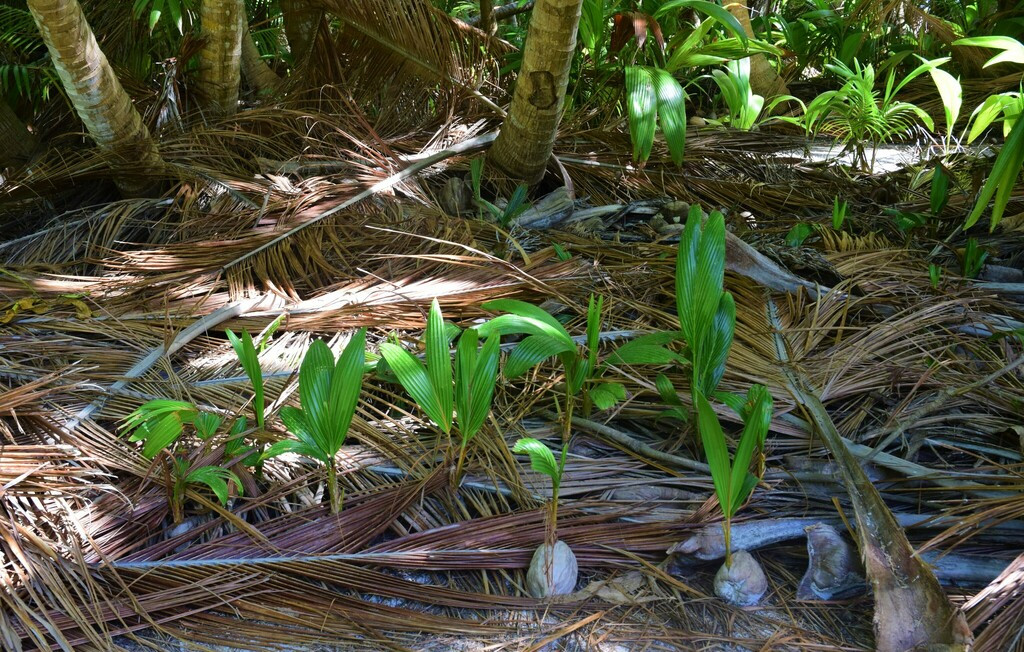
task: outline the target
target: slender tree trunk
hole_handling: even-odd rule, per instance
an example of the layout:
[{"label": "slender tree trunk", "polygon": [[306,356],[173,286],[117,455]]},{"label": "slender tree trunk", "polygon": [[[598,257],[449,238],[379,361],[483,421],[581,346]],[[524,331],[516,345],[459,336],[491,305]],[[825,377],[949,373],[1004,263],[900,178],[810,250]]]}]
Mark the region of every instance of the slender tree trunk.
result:
[{"label": "slender tree trunk", "polygon": [[[775,71],[762,53],[750,56],[750,82],[753,92],[762,96],[768,101],[779,95],[789,94],[787,86]],[[725,6],[739,22],[748,37],[755,38],[752,30],[748,6],[745,2],[733,2]]]},{"label": "slender tree trunk", "polygon": [[280,5],[284,21],[285,32],[295,67],[299,66],[306,58],[312,50],[323,14],[323,10],[310,0],[280,0]]},{"label": "slender tree trunk", "polygon": [[237,109],[240,81],[243,32],[246,26],[243,0],[203,0],[200,12],[201,28],[204,42],[199,54],[199,71],[198,84],[203,106],[207,111],[217,115],[233,115]]},{"label": "slender tree trunk", "polygon": [[542,178],[552,150],[564,103],[571,61],[575,47],[577,30],[583,0],[539,0],[535,5],[523,54],[523,60],[509,112],[502,125],[498,136],[488,155],[488,161],[501,172],[532,185]]},{"label": "slender tree trunk", "polygon": [[0,149],[0,169],[12,165],[18,165],[26,161],[33,150],[35,145],[35,139],[4,99],[0,97],[0,143],[4,144]]},{"label": "slender tree trunk", "polygon": [[[159,153],[143,121],[100,48],[77,0],[27,0],[27,4],[50,54],[51,59],[65,90],[89,134],[100,148],[114,153],[125,167],[143,173],[153,173],[161,167]],[[151,181],[119,176],[117,182],[122,191],[129,195],[142,194],[149,186]]]},{"label": "slender tree trunk", "polygon": [[494,19],[493,6],[493,0],[479,0],[480,17],[480,21],[479,25],[480,29],[489,35],[495,35],[497,25]]},{"label": "slender tree trunk", "polygon": [[273,94],[280,88],[282,80],[267,64],[261,57],[250,30],[245,30],[242,41],[241,63],[243,73],[250,87],[259,95]]}]

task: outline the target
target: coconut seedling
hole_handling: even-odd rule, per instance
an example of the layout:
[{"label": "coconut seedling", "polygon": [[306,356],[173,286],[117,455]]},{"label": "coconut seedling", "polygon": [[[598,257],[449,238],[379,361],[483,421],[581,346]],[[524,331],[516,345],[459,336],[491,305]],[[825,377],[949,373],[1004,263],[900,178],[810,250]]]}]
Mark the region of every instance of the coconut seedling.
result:
[{"label": "coconut seedling", "polygon": [[545,444],[534,438],[519,438],[512,449],[516,453],[525,453],[530,457],[532,470],[547,475],[552,481],[552,497],[547,507],[546,532],[545,542],[537,548],[531,560],[527,576],[527,588],[532,596],[540,598],[571,593],[575,588],[578,572],[578,565],[574,554],[568,545],[557,538],[557,515],[559,490],[568,450],[568,442],[563,443],[560,459],[557,463],[552,452]]},{"label": "coconut seedling", "polygon": [[[756,453],[762,449],[772,415],[772,397],[764,386],[756,385],[750,388],[746,398],[715,390],[723,375],[735,328],[735,306],[731,294],[724,290],[725,240],[724,218],[720,212],[712,212],[703,227],[700,207],[691,208],[677,255],[676,280],[677,311],[682,334],[688,345],[691,374],[691,392],[698,430],[711,473],[717,499],[723,518],[722,525],[726,551],[725,562],[715,578],[716,593],[724,599],[737,604],[755,604],[768,587],[763,571],[747,551],[732,552],[730,534],[731,519],[750,494],[758,479],[749,470]],[[735,452],[731,460],[727,442],[717,415],[710,402],[710,398],[717,398],[738,413],[744,424]]]},{"label": "coconut seedling", "polygon": [[431,421],[447,435],[451,435],[453,430],[460,436],[459,453],[454,475],[456,485],[461,481],[462,471],[469,442],[481,429],[490,409],[496,385],[500,350],[500,335],[490,336],[480,348],[478,332],[472,329],[465,331],[460,336],[455,355],[454,372],[449,347],[450,338],[436,297],[430,308],[425,336],[425,362],[397,344],[384,342],[380,347],[381,354],[401,385]]},{"label": "coconut seedling", "polygon": [[208,451],[209,443],[222,423],[222,418],[214,414],[200,411],[192,403],[168,399],[154,399],[140,406],[125,418],[123,429],[130,434],[129,441],[143,441],[142,454],[148,459],[154,459],[161,453],[165,454],[165,468],[172,519],[175,524],[182,522],[184,515],[184,498],[188,485],[206,485],[223,504],[227,505],[228,491],[227,480],[234,482],[240,495],[242,491],[241,483],[236,475],[228,469],[213,465],[194,467],[189,459],[183,455],[171,453],[170,448],[183,436],[187,424],[195,429],[196,436],[204,442],[204,453]]},{"label": "coconut seedling", "polygon": [[351,339],[337,360],[327,345],[321,339],[313,342],[303,359],[299,373],[300,408],[285,405],[280,412],[281,420],[296,439],[285,439],[272,444],[263,455],[264,460],[290,451],[320,462],[326,467],[330,507],[332,513],[340,512],[343,495],[339,494],[335,458],[345,441],[361,389],[365,360],[365,329],[360,329]]}]

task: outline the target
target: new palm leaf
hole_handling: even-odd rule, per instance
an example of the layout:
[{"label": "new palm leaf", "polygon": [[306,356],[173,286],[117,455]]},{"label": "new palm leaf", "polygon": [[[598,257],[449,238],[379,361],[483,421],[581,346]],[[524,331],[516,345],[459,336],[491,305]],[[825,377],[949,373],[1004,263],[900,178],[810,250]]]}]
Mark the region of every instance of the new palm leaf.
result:
[{"label": "new palm leaf", "polygon": [[335,458],[346,438],[360,393],[365,359],[365,329],[360,329],[351,339],[337,360],[327,345],[321,339],[313,342],[303,359],[299,373],[300,409],[289,405],[281,409],[280,416],[287,428],[296,438],[276,442],[262,456],[268,458],[287,452],[293,452],[321,462],[326,466],[331,511],[337,513],[341,506],[341,497],[338,492]]},{"label": "new palm leaf", "polygon": [[480,430],[489,412],[497,380],[500,336],[488,337],[482,348],[478,347],[478,332],[468,329],[460,337],[455,356],[454,373],[449,347],[449,337],[438,302],[434,299],[429,313],[425,336],[425,363],[397,344],[383,342],[380,347],[381,354],[403,387],[421,409],[446,435],[450,435],[454,427],[460,436],[461,444],[455,474],[456,483],[460,480],[468,443]]}]

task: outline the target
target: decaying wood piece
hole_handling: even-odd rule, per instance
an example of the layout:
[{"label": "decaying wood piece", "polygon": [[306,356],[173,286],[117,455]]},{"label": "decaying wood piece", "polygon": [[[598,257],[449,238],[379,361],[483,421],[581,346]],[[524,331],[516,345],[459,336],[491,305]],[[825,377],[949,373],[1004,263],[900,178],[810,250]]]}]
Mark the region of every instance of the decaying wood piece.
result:
[{"label": "decaying wood piece", "polygon": [[833,422],[818,395],[804,375],[788,366],[787,346],[775,304],[769,299],[769,319],[774,328],[775,347],[787,388],[795,399],[809,414],[824,443],[838,464],[853,507],[861,554],[875,598],[874,628],[876,649],[882,652],[900,652],[917,649],[940,650],[967,650],[973,640],[964,615],[949,602],[932,571],[917,555],[879,493],[854,457],[849,454]]}]

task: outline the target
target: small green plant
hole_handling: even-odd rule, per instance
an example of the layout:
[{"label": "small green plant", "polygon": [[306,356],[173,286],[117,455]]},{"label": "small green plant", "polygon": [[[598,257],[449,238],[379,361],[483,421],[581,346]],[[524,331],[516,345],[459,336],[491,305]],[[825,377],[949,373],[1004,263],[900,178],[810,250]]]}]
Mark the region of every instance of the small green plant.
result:
[{"label": "small green plant", "polygon": [[506,228],[510,226],[516,218],[530,207],[526,201],[528,190],[527,184],[519,184],[504,207],[500,207],[481,197],[482,183],[482,174],[485,162],[484,157],[479,157],[471,161],[470,170],[473,199],[477,206],[486,210],[502,227]]},{"label": "small green plant", "polygon": [[799,222],[792,227],[787,233],[785,237],[786,244],[791,247],[800,247],[806,239],[813,233],[813,226],[804,222]]},{"label": "small green plant", "polygon": [[[1024,120],[1019,119],[1024,113],[1024,87],[1018,92],[1009,92],[990,96],[973,112],[971,118],[973,122],[967,141],[972,142],[1002,114],[1003,118],[1004,143],[997,157],[992,170],[981,191],[974,206],[965,223],[965,228],[970,228],[978,221],[990,202],[992,206],[990,221],[990,230],[994,230],[999,223],[1008,204],[1018,177],[1024,165]],[[957,40],[952,45],[987,47],[1003,51],[986,62],[985,67],[1005,62],[1024,64],[1024,45],[1015,39],[1005,36],[987,36]]]},{"label": "small green plant", "polygon": [[[762,449],[772,415],[772,399],[766,388],[760,385],[751,387],[745,400],[735,395],[715,390],[723,375],[735,328],[735,307],[731,294],[724,290],[725,236],[724,218],[718,211],[712,212],[703,228],[699,208],[690,212],[679,246],[676,274],[677,311],[683,336],[688,344],[691,363],[691,391],[699,432],[711,472],[717,498],[723,514],[723,532],[727,550],[726,567],[731,565],[730,527],[732,517],[758,480],[749,470],[754,455]],[[739,414],[745,424],[731,462],[725,436],[710,401],[712,397],[718,398]]]},{"label": "small green plant", "polygon": [[380,347],[381,354],[403,387],[427,416],[448,436],[455,428],[462,439],[454,477],[457,483],[461,480],[462,469],[469,442],[480,430],[490,410],[497,379],[500,344],[500,335],[489,336],[482,347],[478,348],[478,332],[472,329],[462,332],[455,354],[454,377],[449,346],[450,338],[438,302],[434,299],[429,313],[425,336],[426,364],[396,343],[382,343]]},{"label": "small green plant", "polygon": [[252,338],[248,331],[243,331],[240,339],[230,330],[225,330],[226,335],[253,387],[253,408],[258,428],[262,431],[265,427],[265,412],[264,389],[262,371],[256,347]]},{"label": "small green plant", "polygon": [[769,115],[776,106],[784,102],[793,102],[803,107],[802,101],[790,95],[783,95],[773,98],[766,109],[764,97],[753,92],[750,83],[750,57],[745,57],[740,59],[730,60],[725,65],[725,70],[713,70],[711,76],[716,83],[726,104],[728,111],[726,120],[731,127],[743,130],[750,130],[764,122],[771,121],[770,117],[765,120],[760,119],[763,114]]},{"label": "small green plant", "polygon": [[202,484],[208,486],[222,503],[226,505],[228,494],[227,480],[232,480],[241,494],[241,483],[233,472],[218,466],[204,466],[192,469],[192,462],[184,456],[171,454],[170,449],[182,437],[186,425],[193,426],[196,436],[204,442],[204,452],[208,451],[209,441],[214,437],[222,422],[222,417],[208,412],[200,412],[192,403],[167,399],[154,399],[142,405],[125,418],[122,429],[130,433],[129,441],[143,441],[142,453],[148,459],[152,459],[163,453],[168,457],[166,468],[170,492],[169,501],[174,523],[180,523],[183,518],[183,503],[187,485]]},{"label": "small green plant", "polygon": [[194,468],[187,458],[175,455],[171,460],[171,500],[172,516],[174,523],[180,523],[183,519],[183,507],[186,491],[190,485],[204,485],[212,491],[222,505],[226,506],[229,494],[228,481],[233,482],[239,495],[242,495],[242,486],[238,478],[232,471],[218,466],[210,465]]},{"label": "small green plant", "polygon": [[970,237],[967,241],[963,252],[962,263],[963,274],[968,278],[977,278],[983,267],[988,256],[988,252],[979,246],[976,238]]},{"label": "small green plant", "polygon": [[848,209],[848,202],[844,200],[841,203],[838,196],[834,198],[832,214],[832,226],[835,231],[841,231],[847,215]]},{"label": "small green plant", "polygon": [[263,460],[289,451],[323,463],[326,468],[331,513],[340,512],[343,496],[339,494],[335,458],[345,441],[361,389],[365,360],[365,329],[360,329],[352,338],[336,361],[329,347],[321,340],[314,341],[306,353],[299,371],[300,408],[286,406],[281,409],[280,416],[286,427],[297,438],[281,440],[270,446],[262,456]]},{"label": "small green plant", "polygon": [[929,277],[931,286],[934,291],[938,289],[942,274],[942,268],[938,265],[934,263],[929,263]]},{"label": "small green plant", "polygon": [[[876,73],[872,64],[861,65],[855,58],[852,68],[837,60],[825,67],[845,81],[841,88],[824,92],[810,102],[802,119],[788,119],[793,122],[802,122],[809,133],[825,132],[837,137],[854,153],[857,164],[863,169],[873,168],[875,151],[879,145],[908,131],[918,120],[930,130],[934,129],[932,118],[916,105],[896,99],[896,95],[912,80],[948,60],[948,58],[925,62],[912,71],[899,84],[895,83],[895,70],[890,68],[885,87],[880,96],[875,87]],[[866,143],[872,146],[872,157],[869,163],[865,147]]]},{"label": "small green plant", "polygon": [[560,459],[557,463],[551,450],[542,442],[534,438],[519,438],[512,449],[514,453],[528,455],[531,462],[531,468],[535,471],[546,475],[551,479],[552,487],[552,495],[549,505],[549,511],[550,527],[548,531],[549,542],[553,543],[557,538],[557,510],[560,485],[564,470],[568,448],[568,442],[563,443]]},{"label": "small green plant", "polygon": [[503,299],[486,302],[481,306],[486,310],[506,312],[477,327],[482,335],[499,334],[526,334],[525,338],[511,352],[504,365],[505,378],[511,380],[517,378],[536,365],[554,356],[561,362],[565,380],[565,407],[563,415],[563,438],[568,440],[572,416],[578,400],[582,399],[583,415],[589,415],[592,408],[608,409],[626,397],[625,387],[621,383],[603,380],[600,376],[608,364],[662,364],[678,360],[678,355],[664,348],[664,344],[678,338],[678,333],[654,333],[637,338],[625,344],[609,355],[604,364],[598,365],[598,352],[603,298],[591,295],[588,304],[585,348],[579,346],[561,323],[541,308],[519,300]]}]

